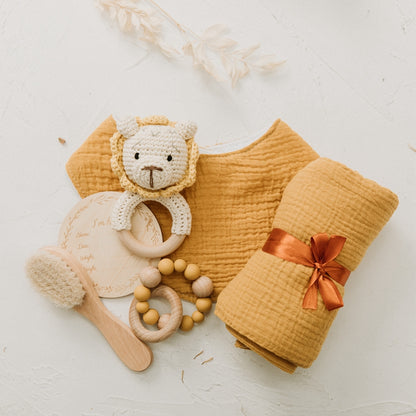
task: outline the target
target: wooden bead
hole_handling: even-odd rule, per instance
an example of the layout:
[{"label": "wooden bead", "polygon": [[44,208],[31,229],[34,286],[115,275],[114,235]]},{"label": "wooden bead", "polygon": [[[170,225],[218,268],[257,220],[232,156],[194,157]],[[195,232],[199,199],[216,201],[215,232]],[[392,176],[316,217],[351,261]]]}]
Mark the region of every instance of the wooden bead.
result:
[{"label": "wooden bead", "polygon": [[158,265],[158,268],[161,274],[165,275],[169,275],[173,273],[174,269],[174,264],[172,260],[168,258],[161,259]]},{"label": "wooden bead", "polygon": [[181,330],[187,332],[185,331],[190,331],[193,327],[194,323],[193,319],[188,315],[184,315],[182,319],[182,321],[180,327]]},{"label": "wooden bead", "polygon": [[192,283],[192,288],[193,292],[197,297],[201,298],[205,298],[210,296],[213,290],[213,283],[211,279],[209,277],[205,276],[201,276],[196,280]]},{"label": "wooden bead", "polygon": [[143,285],[147,287],[148,288],[152,288],[156,287],[160,283],[162,278],[160,273],[158,269],[152,266],[146,266],[140,273],[140,279]]},{"label": "wooden bead", "polygon": [[198,265],[194,264],[188,264],[184,272],[184,275],[186,279],[193,281],[197,279],[200,275],[200,269]]},{"label": "wooden bead", "polygon": [[157,323],[159,319],[159,314],[157,310],[153,309],[149,309],[143,316],[143,320],[146,324],[151,325],[153,325]]},{"label": "wooden bead", "polygon": [[146,301],[150,298],[151,294],[151,291],[146,287],[142,285],[140,285],[136,287],[134,291],[134,297],[139,301],[144,302],[142,301]]},{"label": "wooden bead", "polygon": [[196,306],[198,310],[199,311],[203,313],[209,312],[212,306],[212,302],[210,298],[198,298],[196,302]]},{"label": "wooden bead", "polygon": [[158,329],[162,329],[167,323],[170,320],[171,316],[169,313],[165,313],[167,314],[162,314],[159,319],[157,326],[158,326]]},{"label": "wooden bead", "polygon": [[194,311],[192,315],[192,320],[196,323],[201,323],[204,319],[205,318],[204,314],[199,311]]},{"label": "wooden bead", "polygon": [[137,302],[135,307],[137,312],[142,314],[146,313],[149,309],[149,303],[145,301],[143,302],[139,302],[141,301]]},{"label": "wooden bead", "polygon": [[176,259],[174,263],[174,267],[175,271],[179,272],[180,273],[184,272],[187,266],[187,264],[185,260],[181,259]]}]

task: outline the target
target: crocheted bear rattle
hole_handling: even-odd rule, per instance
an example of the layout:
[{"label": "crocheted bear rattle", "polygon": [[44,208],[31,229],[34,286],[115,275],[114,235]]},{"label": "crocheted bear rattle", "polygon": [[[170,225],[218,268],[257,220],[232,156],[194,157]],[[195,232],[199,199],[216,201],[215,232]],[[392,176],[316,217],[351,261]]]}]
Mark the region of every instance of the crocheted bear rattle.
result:
[{"label": "crocheted bear rattle", "polygon": [[[133,117],[122,118],[114,117],[118,130],[111,139],[112,161],[112,169],[118,175],[121,185],[125,191],[114,206],[111,220],[113,229],[117,230],[122,243],[138,256],[155,258],[165,256],[176,250],[190,233],[191,227],[191,213],[187,202],[179,192],[186,187],[190,186],[195,182],[196,174],[196,165],[199,155],[198,148],[193,138],[198,127],[192,122],[182,122],[172,123],[164,116],[153,116],[148,118],[140,119]],[[148,200],[156,201],[165,206],[169,211],[172,217],[171,236],[159,246],[148,246],[137,240],[131,233],[131,223],[130,219],[136,206],[141,203]]]},{"label": "crocheted bear rattle", "polygon": [[[166,118],[159,115],[143,119],[114,117],[118,130],[111,139],[112,161],[112,169],[118,176],[125,191],[114,206],[111,220],[113,229],[117,230],[124,245],[138,256],[155,258],[165,256],[176,250],[190,233],[191,227],[191,211],[186,201],[179,191],[195,183],[196,173],[196,165],[199,155],[197,146],[193,138],[198,127],[192,122],[172,123]],[[204,315],[211,307],[211,301],[208,297],[213,289],[212,280],[205,276],[200,276],[199,268],[194,264],[187,265],[183,260],[177,260],[176,265],[169,259],[164,259],[159,262],[158,269],[151,266],[141,271],[142,285],[135,289],[135,297],[130,307],[129,320],[134,334],[143,341],[152,342],[162,341],[174,333],[179,327],[186,332],[192,328],[194,322],[199,323],[204,319]],[[156,201],[162,204],[170,211],[172,218],[171,236],[159,246],[148,246],[137,240],[131,232],[131,217],[137,205],[148,200]],[[194,294],[202,299],[197,299],[197,309],[192,316],[182,316],[182,305],[178,296],[174,290],[161,284],[161,273],[169,276],[174,270],[184,273],[185,278],[193,282],[192,286]],[[160,317],[157,311],[149,308],[147,301],[151,296],[155,297],[159,296],[167,299],[171,306],[171,313]],[[144,327],[138,314],[142,313],[144,322],[150,325],[157,323],[159,331],[150,331]]]}]

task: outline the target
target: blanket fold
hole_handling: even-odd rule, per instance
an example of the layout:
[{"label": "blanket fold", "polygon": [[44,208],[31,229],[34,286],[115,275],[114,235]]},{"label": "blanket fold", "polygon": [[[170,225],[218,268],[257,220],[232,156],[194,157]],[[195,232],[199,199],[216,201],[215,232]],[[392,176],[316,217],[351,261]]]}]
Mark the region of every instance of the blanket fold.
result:
[{"label": "blanket fold", "polygon": [[[263,251],[260,246],[245,266],[220,294],[214,313],[226,324],[228,330],[237,338],[237,346],[250,348],[286,372],[292,373],[297,366],[309,367],[317,357],[338,309],[328,310],[323,303],[322,296],[318,293],[317,309],[303,309],[302,304],[313,269],[304,265],[288,261]],[[280,228],[308,245],[315,234],[324,233],[346,237],[346,242],[336,260],[342,266],[351,271],[357,267],[371,243],[392,215],[399,202],[394,193],[341,164],[325,158],[319,158],[300,170],[287,185],[273,221],[272,228]],[[344,294],[344,286],[335,283],[340,295]]]}]

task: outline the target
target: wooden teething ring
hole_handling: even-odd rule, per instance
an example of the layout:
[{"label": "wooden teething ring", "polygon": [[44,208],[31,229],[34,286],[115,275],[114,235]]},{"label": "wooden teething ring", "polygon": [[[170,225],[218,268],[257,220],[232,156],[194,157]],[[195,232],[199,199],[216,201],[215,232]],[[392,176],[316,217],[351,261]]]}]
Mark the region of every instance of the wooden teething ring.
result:
[{"label": "wooden teething ring", "polygon": [[137,299],[134,298],[130,306],[129,313],[129,321],[133,332],[139,339],[145,342],[160,342],[167,338],[177,331],[181,323],[183,311],[181,300],[175,291],[169,287],[164,285],[160,285],[152,291],[152,297],[161,297],[167,299],[171,305],[170,319],[162,329],[156,331],[148,330],[143,324],[139,315],[136,310]]},{"label": "wooden teething ring", "polygon": [[[140,195],[125,192],[117,201],[113,209],[112,222],[113,229],[117,230],[121,241],[130,251],[140,257],[151,258],[163,257],[175,251],[183,242],[186,237],[190,232],[191,226],[191,215],[189,207],[184,197],[180,194],[176,194],[169,197],[145,198]],[[136,239],[130,230],[131,227],[130,220],[135,208],[140,204],[151,200],[159,203],[165,206],[172,216],[172,235],[165,241],[157,246],[148,245]]]}]

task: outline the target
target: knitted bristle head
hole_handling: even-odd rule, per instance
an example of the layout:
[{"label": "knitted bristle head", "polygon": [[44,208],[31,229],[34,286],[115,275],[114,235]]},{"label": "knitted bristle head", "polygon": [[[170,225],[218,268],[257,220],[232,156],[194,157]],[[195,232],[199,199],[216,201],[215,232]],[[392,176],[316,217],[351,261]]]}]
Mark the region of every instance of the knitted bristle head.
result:
[{"label": "knitted bristle head", "polygon": [[49,298],[56,305],[63,308],[71,308],[82,303],[85,292],[79,279],[75,273],[65,261],[59,257],[45,250],[41,249],[30,258],[28,260],[26,264],[26,273],[41,294]]}]

